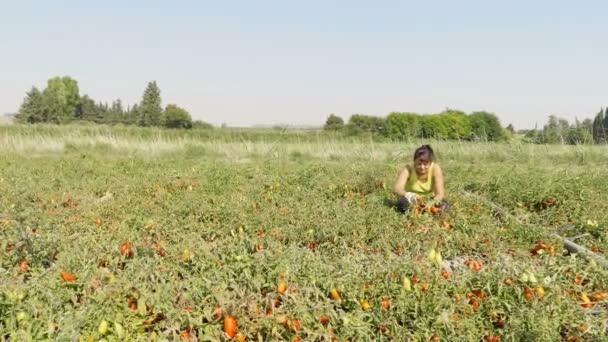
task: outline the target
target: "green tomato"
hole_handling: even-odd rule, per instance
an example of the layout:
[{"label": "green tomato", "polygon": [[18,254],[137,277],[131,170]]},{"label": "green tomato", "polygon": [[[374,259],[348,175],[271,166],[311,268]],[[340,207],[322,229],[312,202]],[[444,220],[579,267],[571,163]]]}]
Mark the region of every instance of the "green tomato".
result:
[{"label": "green tomato", "polygon": [[108,326],[109,326],[107,321],[106,320],[102,320],[98,328],[98,331],[101,336],[106,335],[108,331]]},{"label": "green tomato", "polygon": [[114,322],[114,333],[117,337],[121,339],[125,337],[125,331],[123,327],[120,323],[116,322]]}]

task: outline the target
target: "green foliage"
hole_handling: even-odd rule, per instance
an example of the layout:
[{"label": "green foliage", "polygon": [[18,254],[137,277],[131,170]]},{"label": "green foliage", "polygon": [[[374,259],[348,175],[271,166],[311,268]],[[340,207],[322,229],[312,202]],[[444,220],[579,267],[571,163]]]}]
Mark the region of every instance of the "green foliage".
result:
[{"label": "green foliage", "polygon": [[110,124],[114,124],[125,123],[125,119],[126,119],[124,110],[122,106],[122,103],[120,99],[118,99],[112,103],[107,112],[105,118],[105,123]]},{"label": "green foliage", "polygon": [[592,128],[593,140],[597,143],[605,143],[607,139],[608,125],[608,119],[607,121],[608,115],[604,114],[604,109],[601,109],[595,117],[593,121]]},{"label": "green foliage", "polygon": [[388,136],[394,139],[403,140],[420,137],[422,136],[421,116],[415,113],[397,112],[392,112],[387,117],[385,122],[386,132]]},{"label": "green foliage", "polygon": [[36,123],[45,121],[45,116],[44,103],[42,94],[36,87],[32,87],[32,89],[27,93],[25,98],[16,117],[16,121],[23,123]]},{"label": "green foliage", "polygon": [[139,108],[138,104],[134,104],[131,108],[126,111],[125,116],[125,124],[130,125],[136,125],[138,121],[139,117]]},{"label": "green foliage", "polygon": [[355,114],[350,117],[347,125],[347,129],[350,134],[354,134],[369,133],[383,135],[385,130],[385,122],[384,118],[379,117],[360,114]]},{"label": "green foliage", "polygon": [[79,120],[83,120],[87,121],[94,122],[97,117],[98,110],[97,105],[94,100],[87,95],[81,97],[79,105],[77,106],[75,119]]},{"label": "green foliage", "polygon": [[[16,117],[17,122],[24,123],[50,123],[61,124],[68,123],[74,120],[113,125],[120,124],[146,126],[144,127],[163,126],[174,128],[180,127],[187,128],[192,127],[192,120],[187,111],[175,105],[167,106],[169,117],[166,121],[165,112],[161,106],[160,90],[155,81],[149,83],[145,90],[140,104],[136,104],[125,110],[120,99],[115,100],[109,106],[107,103],[97,102],[87,95],[79,96],[78,83],[69,76],[49,78],[46,88],[42,92],[34,87],[27,93]],[[209,124],[198,124],[204,126]]]},{"label": "green foliage", "polygon": [[515,130],[512,124],[510,124],[506,127],[506,131],[507,129],[511,134],[515,134]]},{"label": "green foliage", "polygon": [[165,127],[170,128],[192,128],[192,120],[190,114],[185,110],[173,104],[169,104],[166,108],[164,113],[165,121]]},{"label": "green foliage", "polygon": [[49,122],[59,124],[66,123],[74,119],[76,115],[76,109],[80,101],[78,86],[77,82],[68,76],[56,77],[48,80],[46,89],[42,93],[45,118],[45,122]]},{"label": "green foliage", "polygon": [[139,116],[138,121],[138,125],[146,127],[153,126],[159,126],[163,124],[163,110],[161,104],[160,90],[155,81],[153,81],[148,83],[148,85],[144,92],[142,100],[138,112]]},{"label": "green foliage", "polygon": [[592,131],[591,120],[587,119],[581,123],[577,120],[571,125],[566,119],[559,118],[551,114],[548,119],[548,123],[544,126],[542,130],[530,130],[525,135],[525,140],[529,142],[540,144],[566,144],[570,145],[589,144],[594,142]]},{"label": "green foliage", "polygon": [[340,117],[333,114],[329,114],[331,115],[327,118],[324,128],[325,130],[334,131],[340,130],[344,128],[344,120]]},{"label": "green foliage", "polygon": [[[487,120],[491,125],[498,123],[499,132],[502,129],[497,120],[493,123],[491,119],[485,119],[486,114],[467,115],[463,112],[454,110],[447,110],[441,113],[432,115],[423,115],[412,113],[402,113],[396,112],[390,113],[386,119],[386,135],[392,138],[401,140],[415,138],[439,139],[460,140],[470,140],[473,136],[473,127],[472,122],[475,120],[482,122],[475,127],[480,131],[479,126],[487,127]],[[494,140],[503,134],[495,134],[490,136],[484,135],[486,140]]]},{"label": "green foliage", "polygon": [[[549,146],[440,142],[432,145],[440,154],[452,211],[441,217],[396,214],[391,187],[402,160],[395,158],[395,151],[412,151],[418,142],[374,144],[341,139],[333,132],[306,132],[311,138],[303,143],[299,132],[238,130],[178,130],[100,125],[37,125],[0,126],[1,149],[5,152],[0,160],[0,209],[0,328],[3,340],[18,341],[175,341],[179,340],[224,341],[222,318],[213,316],[216,307],[238,319],[238,330],[248,340],[279,341],[327,341],[330,333],[338,341],[362,341],[445,340],[480,341],[493,334],[506,341],[550,340],[604,340],[605,314],[593,314],[602,310],[607,300],[594,300],[591,308],[581,307],[580,293],[592,296],[608,289],[607,271],[578,255],[565,252],[559,239],[546,235],[572,218],[576,225],[570,236],[579,235],[576,242],[605,255],[608,248],[606,205],[608,168],[597,167],[597,161],[608,158],[608,150],[586,146]],[[442,267],[427,259],[427,250],[438,250],[446,263]],[[537,240],[556,249],[531,256]],[[482,199],[465,195],[460,189],[477,187],[483,192]],[[500,215],[483,198],[504,206],[511,215]],[[298,331],[282,324],[286,318],[298,320]],[[72,273],[77,279],[71,283],[60,278],[60,271]],[[330,288],[337,288],[341,301],[328,299]],[[278,279],[286,281],[287,292],[277,292]],[[536,205],[552,198],[553,205],[544,208]],[[481,261],[479,270],[470,267],[469,260]],[[124,242],[133,254],[119,252]],[[371,306],[364,311],[359,300],[367,300]],[[102,143],[110,135],[117,144]],[[320,324],[320,316],[327,315],[327,325]],[[383,296],[391,305],[381,306]],[[534,292],[526,299],[526,287]],[[53,143],[38,146],[42,139]],[[340,154],[336,160],[328,151]]]},{"label": "green foliage", "polygon": [[504,138],[503,131],[501,127],[500,122],[496,115],[487,112],[481,111],[479,112],[474,112],[469,116],[471,124],[473,139],[483,141],[499,141]]},{"label": "green foliage", "polygon": [[195,120],[192,124],[192,128],[195,129],[212,129],[214,128],[212,124],[199,120]]}]

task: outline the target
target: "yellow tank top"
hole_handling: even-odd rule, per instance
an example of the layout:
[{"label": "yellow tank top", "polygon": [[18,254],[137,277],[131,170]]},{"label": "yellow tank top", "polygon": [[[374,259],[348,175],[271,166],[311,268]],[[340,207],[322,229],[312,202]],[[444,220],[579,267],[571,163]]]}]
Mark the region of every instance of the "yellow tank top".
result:
[{"label": "yellow tank top", "polygon": [[428,174],[426,182],[421,182],[418,178],[416,171],[412,166],[410,169],[410,173],[407,181],[405,187],[405,191],[415,193],[422,196],[427,196],[433,193],[434,180],[433,179],[433,171],[434,163],[432,163],[427,172]]}]

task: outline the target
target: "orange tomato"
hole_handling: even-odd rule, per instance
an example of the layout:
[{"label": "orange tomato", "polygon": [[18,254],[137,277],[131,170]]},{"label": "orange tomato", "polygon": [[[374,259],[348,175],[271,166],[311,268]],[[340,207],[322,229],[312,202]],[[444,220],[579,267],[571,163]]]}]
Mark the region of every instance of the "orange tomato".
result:
[{"label": "orange tomato", "polygon": [[61,271],[60,274],[61,278],[65,281],[68,282],[72,282],[78,278],[76,276],[72,274],[67,272]]},{"label": "orange tomato", "polygon": [[364,311],[366,311],[370,309],[370,305],[368,301],[365,299],[360,299],[359,304],[360,302],[361,309]]},{"label": "orange tomato", "polygon": [[329,297],[334,300],[340,300],[341,298],[340,294],[336,288],[331,288],[329,292]]},{"label": "orange tomato", "polygon": [[324,325],[329,321],[329,317],[326,315],[322,315],[320,318],[320,323]]},{"label": "orange tomato", "polygon": [[130,309],[134,311],[137,310],[138,306],[137,305],[137,301],[134,297],[130,296],[129,295],[127,302],[128,300],[128,306]]},{"label": "orange tomato", "polygon": [[286,282],[285,282],[281,280],[281,281],[278,282],[276,291],[281,294],[285,293],[287,289],[287,285]]},{"label": "orange tomato", "polygon": [[483,291],[476,289],[477,290],[472,290],[472,294],[477,297],[481,299],[482,299],[486,297],[485,293],[483,293]]},{"label": "orange tomato", "polygon": [[314,251],[316,248],[316,243],[314,241],[310,241],[308,245],[308,249],[312,251]]},{"label": "orange tomato", "polygon": [[530,301],[533,295],[532,291],[528,288],[526,287],[524,290],[524,296],[526,300]]},{"label": "orange tomato", "polygon": [[448,272],[444,270],[444,271],[441,272],[441,276],[446,279],[448,279],[450,276],[449,272]]},{"label": "orange tomato", "polygon": [[472,307],[473,311],[477,311],[480,305],[480,303],[476,300],[472,298],[469,301],[469,303]]},{"label": "orange tomato", "polygon": [[391,304],[390,305],[390,300],[387,296],[383,296],[381,299],[381,304],[382,310],[387,310],[389,309]]},{"label": "orange tomato", "polygon": [[29,264],[27,260],[26,259],[22,259],[19,263],[19,268],[23,270],[27,270],[29,268]]},{"label": "orange tomato", "polygon": [[120,254],[124,256],[125,256],[126,253],[128,258],[133,256],[133,252],[131,248],[131,244],[127,241],[125,241],[121,244],[120,249]]},{"label": "orange tomato", "polygon": [[538,297],[543,297],[545,293],[544,288],[539,286],[534,288],[534,292],[540,296]]},{"label": "orange tomato", "polygon": [[166,256],[166,252],[164,248],[159,244],[161,243],[156,243],[157,253],[158,251],[159,256],[164,257]]},{"label": "orange tomato", "polygon": [[236,318],[230,315],[225,315],[223,321],[223,330],[226,335],[231,338],[235,337],[237,330],[237,322]]},{"label": "orange tomato", "polygon": [[283,322],[283,326],[293,331],[293,332],[297,332],[300,328],[301,326],[299,320],[286,318]]},{"label": "orange tomato", "polygon": [[180,338],[181,339],[189,341],[191,337],[189,329],[186,329],[182,330],[179,336]]}]

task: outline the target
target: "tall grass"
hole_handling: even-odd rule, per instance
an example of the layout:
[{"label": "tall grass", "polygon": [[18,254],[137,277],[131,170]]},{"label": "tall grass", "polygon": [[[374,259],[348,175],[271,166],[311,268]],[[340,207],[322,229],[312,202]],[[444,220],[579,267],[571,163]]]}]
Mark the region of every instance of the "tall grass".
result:
[{"label": "tall grass", "polygon": [[505,143],[493,143],[415,140],[403,142],[385,141],[370,137],[354,137],[332,132],[308,130],[250,129],[175,130],[121,126],[89,125],[7,125],[0,127],[0,151],[7,153],[29,154],[34,153],[62,153],[74,150],[97,148],[106,151],[141,153],[154,156],[169,153],[183,153],[195,155],[215,155],[234,160],[239,160],[259,157],[268,158],[298,158],[303,156],[330,160],[373,160],[408,161],[414,149],[422,143],[431,143],[440,160],[471,163],[490,162],[519,163],[528,162],[549,164],[554,162],[580,164],[605,164],[608,160],[608,147],[601,145],[535,145],[517,141]]}]

